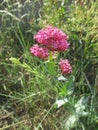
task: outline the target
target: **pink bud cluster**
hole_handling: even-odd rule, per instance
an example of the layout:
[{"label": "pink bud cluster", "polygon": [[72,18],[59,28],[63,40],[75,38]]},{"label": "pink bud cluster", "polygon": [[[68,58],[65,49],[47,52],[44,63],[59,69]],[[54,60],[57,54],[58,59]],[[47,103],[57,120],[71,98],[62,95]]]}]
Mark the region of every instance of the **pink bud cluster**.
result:
[{"label": "pink bud cluster", "polygon": [[45,46],[46,47],[50,50],[55,51],[64,51],[68,49],[69,45],[68,40],[67,42],[68,37],[64,32],[55,27],[49,26],[46,28],[44,28],[39,31],[34,37],[38,43],[39,43]]},{"label": "pink bud cluster", "polygon": [[64,76],[64,74],[68,74],[72,73],[72,68],[68,60],[68,59],[64,60],[61,60],[59,63],[61,71]]},{"label": "pink bud cluster", "polygon": [[48,50],[47,48],[43,48],[41,47],[37,44],[34,45],[34,46],[30,48],[30,51],[33,55],[42,59],[46,59],[49,55]]}]

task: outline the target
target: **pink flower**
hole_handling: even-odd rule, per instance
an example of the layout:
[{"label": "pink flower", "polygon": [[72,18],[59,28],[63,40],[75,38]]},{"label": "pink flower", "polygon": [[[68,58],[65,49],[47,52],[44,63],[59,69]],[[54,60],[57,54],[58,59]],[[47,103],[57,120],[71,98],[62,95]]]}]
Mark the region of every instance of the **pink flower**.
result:
[{"label": "pink flower", "polygon": [[38,43],[42,44],[43,45],[47,48],[53,51],[64,51],[68,49],[69,45],[68,40],[67,42],[68,37],[65,33],[57,28],[50,26],[47,27],[42,29],[34,36],[34,37]]},{"label": "pink flower", "polygon": [[47,48],[43,48],[41,47],[37,44],[34,45],[34,46],[30,48],[30,50],[31,54],[32,54],[37,57],[43,59],[47,59],[49,55],[48,53],[48,49]]},{"label": "pink flower", "polygon": [[72,73],[72,68],[68,60],[68,59],[64,60],[61,60],[59,63],[61,71],[64,76],[64,74],[68,74]]}]

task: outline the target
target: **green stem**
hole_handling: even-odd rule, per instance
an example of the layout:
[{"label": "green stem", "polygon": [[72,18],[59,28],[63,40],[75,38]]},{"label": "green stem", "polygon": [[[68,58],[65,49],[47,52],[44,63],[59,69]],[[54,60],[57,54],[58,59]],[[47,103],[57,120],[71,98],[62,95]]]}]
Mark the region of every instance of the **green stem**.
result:
[{"label": "green stem", "polygon": [[56,74],[55,67],[55,63],[53,59],[53,55],[51,51],[50,50],[49,61],[48,68],[49,72],[51,75],[55,75]]}]

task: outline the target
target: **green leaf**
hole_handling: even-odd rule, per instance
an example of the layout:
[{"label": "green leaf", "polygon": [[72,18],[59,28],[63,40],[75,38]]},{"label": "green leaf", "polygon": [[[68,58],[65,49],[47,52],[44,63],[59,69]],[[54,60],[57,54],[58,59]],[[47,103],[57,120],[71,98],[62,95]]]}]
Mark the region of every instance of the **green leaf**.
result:
[{"label": "green leaf", "polygon": [[19,60],[19,59],[12,57],[9,59],[13,64],[18,65],[22,64],[21,63]]}]

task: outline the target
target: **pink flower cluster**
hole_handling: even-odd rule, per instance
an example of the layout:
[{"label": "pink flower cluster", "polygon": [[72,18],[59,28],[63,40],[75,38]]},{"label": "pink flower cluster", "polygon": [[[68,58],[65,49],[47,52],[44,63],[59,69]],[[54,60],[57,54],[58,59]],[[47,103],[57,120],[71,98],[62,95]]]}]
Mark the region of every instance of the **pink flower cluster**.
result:
[{"label": "pink flower cluster", "polygon": [[46,59],[49,55],[48,50],[47,48],[43,48],[41,47],[37,44],[34,45],[34,46],[30,48],[30,51],[33,55],[42,59]]},{"label": "pink flower cluster", "polygon": [[67,42],[68,37],[65,33],[57,28],[50,26],[46,27],[48,28],[44,28],[39,31],[34,37],[38,43],[42,44],[43,45],[50,50],[55,51],[64,51],[68,49],[69,45],[68,40]]},{"label": "pink flower cluster", "polygon": [[64,60],[61,60],[59,63],[61,71],[64,76],[64,74],[68,74],[72,73],[72,68],[68,60],[68,59]]},{"label": "pink flower cluster", "polygon": [[[53,58],[55,58],[56,54],[56,52],[62,51],[66,51],[69,47],[69,45],[68,40],[67,42],[68,37],[64,32],[55,27],[49,26],[48,27],[41,29],[34,37],[38,43],[39,43],[44,47],[41,47],[37,44],[36,44],[32,47],[30,49],[31,54],[33,54],[33,55],[42,59],[47,59],[49,55],[49,51],[52,51]],[[68,60],[68,59],[64,60],[61,60],[59,63],[60,68],[63,75],[66,74],[70,74],[72,72],[72,68]]]}]

